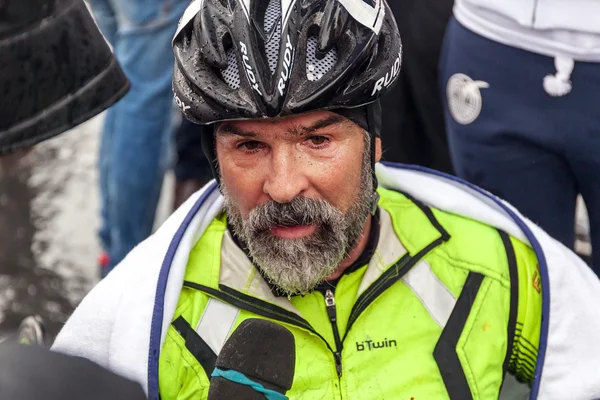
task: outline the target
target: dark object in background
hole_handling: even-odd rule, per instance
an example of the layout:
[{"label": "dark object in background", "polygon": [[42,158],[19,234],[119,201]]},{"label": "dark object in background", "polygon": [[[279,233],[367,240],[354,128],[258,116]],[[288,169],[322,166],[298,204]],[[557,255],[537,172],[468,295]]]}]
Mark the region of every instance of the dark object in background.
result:
[{"label": "dark object in background", "polygon": [[129,83],[82,0],[5,0],[0,2],[0,155],[17,149],[31,146],[65,131],[93,117],[120,99],[129,90]]},{"label": "dark object in background", "polygon": [[32,400],[56,400],[75,399],[98,400],[147,400],[140,385],[114,374],[83,358],[69,356],[57,353],[35,346],[20,345],[12,342],[0,343],[0,398],[5,399]]},{"label": "dark object in background", "polygon": [[445,127],[441,88],[439,82],[439,62],[443,38],[446,26],[452,14],[453,0],[389,0],[388,4],[394,13],[403,42],[403,61],[398,82],[395,87],[382,98],[383,125],[382,130],[383,160],[419,165],[445,172],[452,173],[452,169]]},{"label": "dark object in background", "polygon": [[207,182],[213,178],[209,163],[203,153],[202,146],[201,135],[206,134],[212,135],[213,128],[195,124],[187,119],[182,115],[181,123],[175,133],[175,139],[177,155],[177,163],[174,170],[177,179],[183,181],[193,179],[203,180]]},{"label": "dark object in background", "polygon": [[202,135],[207,134],[212,135],[213,127],[208,127],[195,124],[188,120],[182,114],[182,120],[178,128],[175,133],[175,138],[177,158],[174,170],[176,180],[175,184],[173,202],[173,209],[177,209],[184,202],[194,193],[210,181],[213,177],[210,165],[202,150]]},{"label": "dark object in background", "polygon": [[[284,394],[291,388],[295,371],[295,341],[291,332],[282,326],[267,320],[257,319],[248,319],[241,323],[224,345],[216,361],[216,368],[223,370],[233,370],[241,373],[251,380],[260,384],[265,388]],[[221,377],[212,377],[208,396],[208,400],[226,400],[233,399],[256,400],[265,400],[265,395],[254,390],[249,386],[236,383]]]}]

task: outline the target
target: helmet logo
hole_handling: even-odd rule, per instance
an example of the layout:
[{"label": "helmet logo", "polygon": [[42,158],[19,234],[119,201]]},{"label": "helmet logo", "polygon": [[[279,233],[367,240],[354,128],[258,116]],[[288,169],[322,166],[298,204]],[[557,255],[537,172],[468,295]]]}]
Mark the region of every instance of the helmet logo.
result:
[{"label": "helmet logo", "polygon": [[386,73],[385,76],[377,80],[374,86],[371,96],[373,96],[379,92],[385,87],[386,88],[390,86],[395,80],[399,74],[400,70],[401,62],[401,53],[400,53],[391,68],[391,70]]},{"label": "helmet logo", "polygon": [[187,105],[176,95],[175,94],[174,99],[176,104],[182,111],[184,113],[189,109],[192,107]]},{"label": "helmet logo", "polygon": [[372,30],[377,35],[379,35],[385,15],[385,8],[383,0],[337,0],[355,20],[367,28]]},{"label": "helmet logo", "polygon": [[289,35],[287,35],[286,47],[285,48],[283,64],[284,69],[281,72],[281,76],[278,83],[278,88],[281,96],[285,95],[284,94],[284,90],[286,86],[286,83],[290,77],[290,73],[292,61],[293,47],[291,43]]},{"label": "helmet logo", "polygon": [[244,43],[240,41],[240,49],[242,56],[243,63],[246,74],[250,82],[252,87],[258,94],[262,96],[257,80],[257,78],[249,62],[247,47]]}]

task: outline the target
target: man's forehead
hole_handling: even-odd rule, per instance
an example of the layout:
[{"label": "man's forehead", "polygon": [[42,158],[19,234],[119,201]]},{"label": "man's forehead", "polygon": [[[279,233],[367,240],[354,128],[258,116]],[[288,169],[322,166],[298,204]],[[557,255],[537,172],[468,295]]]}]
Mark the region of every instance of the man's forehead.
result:
[{"label": "man's forehead", "polygon": [[309,113],[291,116],[256,120],[245,120],[227,121],[220,124],[216,130],[217,135],[226,135],[230,134],[248,137],[252,137],[264,132],[268,131],[293,135],[302,135],[328,127],[336,125],[347,124],[355,125],[353,122],[341,115],[327,111],[318,111]]}]

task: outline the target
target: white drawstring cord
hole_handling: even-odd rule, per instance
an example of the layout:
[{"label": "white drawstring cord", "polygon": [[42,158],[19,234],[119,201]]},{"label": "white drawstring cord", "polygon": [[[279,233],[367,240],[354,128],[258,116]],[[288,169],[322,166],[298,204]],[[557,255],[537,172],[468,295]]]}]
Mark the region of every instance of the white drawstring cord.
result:
[{"label": "white drawstring cord", "polygon": [[553,75],[548,75],[544,77],[543,86],[546,92],[553,97],[558,97],[567,95],[572,89],[572,84],[570,79],[574,66],[574,61],[572,58],[556,56],[554,62],[557,72]]}]

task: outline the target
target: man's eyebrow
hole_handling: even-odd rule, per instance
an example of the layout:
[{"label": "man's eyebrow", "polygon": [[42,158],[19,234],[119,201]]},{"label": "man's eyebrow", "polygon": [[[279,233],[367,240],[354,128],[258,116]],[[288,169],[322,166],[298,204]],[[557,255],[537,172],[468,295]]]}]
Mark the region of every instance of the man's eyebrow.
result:
[{"label": "man's eyebrow", "polygon": [[[291,128],[287,133],[296,136],[301,136],[309,134],[320,129],[339,124],[350,122],[349,120],[339,115],[332,115],[314,122],[312,125]],[[220,125],[217,130],[217,135],[236,135],[248,138],[256,138],[257,136],[256,132],[243,130],[236,126],[225,122]]]},{"label": "man's eyebrow", "polygon": [[254,138],[257,136],[255,132],[249,131],[245,131],[239,128],[234,125],[225,123],[218,127],[217,131],[217,135],[236,135],[248,138]]},{"label": "man's eyebrow", "polygon": [[306,127],[302,127],[293,130],[293,133],[297,135],[305,135],[324,128],[334,125],[350,122],[350,121],[340,115],[332,115],[317,121],[311,125]]}]

